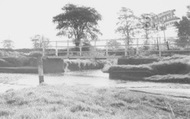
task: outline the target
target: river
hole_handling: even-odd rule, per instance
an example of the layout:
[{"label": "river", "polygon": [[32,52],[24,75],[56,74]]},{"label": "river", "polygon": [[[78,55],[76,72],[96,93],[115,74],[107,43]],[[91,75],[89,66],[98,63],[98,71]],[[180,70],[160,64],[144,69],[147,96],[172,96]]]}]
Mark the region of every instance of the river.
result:
[{"label": "river", "polygon": [[[186,84],[166,83],[160,83],[146,82],[142,82],[138,81],[138,82],[129,81],[115,80],[111,80],[109,79],[109,75],[106,73],[104,73],[100,70],[92,70],[88,71],[83,71],[67,72],[63,74],[46,74],[44,77],[44,82],[49,85],[58,85],[62,84],[71,85],[79,85],[90,86],[98,88],[107,88],[111,87],[120,88],[126,88],[130,90],[143,92],[147,93],[151,93],[169,95],[182,97],[186,97],[190,98],[190,84]],[[39,85],[39,81],[38,76],[37,74],[20,74],[4,73],[0,73],[0,93],[4,93],[8,90],[16,90],[26,88],[35,87]]]}]

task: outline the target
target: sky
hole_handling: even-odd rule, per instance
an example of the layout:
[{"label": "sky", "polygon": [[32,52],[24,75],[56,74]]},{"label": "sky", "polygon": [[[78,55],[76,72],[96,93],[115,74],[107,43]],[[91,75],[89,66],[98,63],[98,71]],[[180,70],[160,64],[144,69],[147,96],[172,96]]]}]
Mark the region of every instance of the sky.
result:
[{"label": "sky", "polygon": [[[61,9],[65,5],[69,3],[91,7],[95,8],[102,16],[102,19],[99,23],[99,29],[104,34],[98,38],[103,39],[117,38],[121,36],[115,33],[115,29],[117,28],[116,24],[118,21],[117,17],[118,17],[119,10],[123,7],[129,8],[133,10],[134,14],[138,16],[144,13],[153,13],[157,14],[169,10],[176,9],[176,16],[180,17],[186,15],[187,10],[186,6],[190,4],[190,0],[0,0],[0,42],[6,39],[13,40],[15,48],[32,48],[32,43],[30,38],[37,34],[43,35],[51,40],[63,40],[67,38],[65,37],[56,36],[57,33],[56,26],[52,21],[53,17],[61,13]],[[0,44],[0,48],[2,47]]]}]

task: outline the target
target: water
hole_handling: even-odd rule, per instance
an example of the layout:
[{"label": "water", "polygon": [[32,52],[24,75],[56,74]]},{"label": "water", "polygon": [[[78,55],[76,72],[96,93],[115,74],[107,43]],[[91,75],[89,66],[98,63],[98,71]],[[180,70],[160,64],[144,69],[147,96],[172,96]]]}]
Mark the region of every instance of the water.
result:
[{"label": "water", "polygon": [[[170,95],[173,94],[171,95],[189,96],[190,98],[190,85],[188,84],[184,84],[166,83],[162,83],[142,82],[125,81],[117,80],[110,80],[109,78],[109,74],[105,73],[104,73],[100,70],[92,70],[88,71],[83,71],[67,72],[64,74],[48,74],[44,76],[44,81],[46,84],[53,85],[59,85],[63,84],[70,85],[79,85],[90,86],[98,88],[110,87],[119,88],[126,88],[130,90],[141,91],[145,92],[158,93],[162,93]],[[0,73],[0,93],[6,92],[8,90],[12,90],[12,89],[16,90],[26,88],[35,87],[39,85],[39,81],[38,76],[37,74],[18,74],[4,73]]]},{"label": "water", "polygon": [[[101,70],[94,70],[90,71],[84,71],[68,72],[64,74],[48,74],[44,76],[44,81],[46,84],[53,85],[67,84],[68,85],[90,85],[96,87],[107,87],[115,84],[116,83],[112,80],[109,80],[108,75],[109,74],[104,73],[103,74]],[[18,89],[30,87],[34,87],[39,85],[39,81],[38,76],[37,74],[20,74],[4,73],[0,73],[0,92],[4,92],[7,90],[14,89]]]}]

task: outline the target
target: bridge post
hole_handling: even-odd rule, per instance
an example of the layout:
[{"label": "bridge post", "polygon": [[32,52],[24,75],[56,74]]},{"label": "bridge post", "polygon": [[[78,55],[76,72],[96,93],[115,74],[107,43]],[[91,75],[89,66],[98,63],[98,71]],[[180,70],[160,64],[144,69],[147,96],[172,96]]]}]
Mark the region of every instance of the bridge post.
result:
[{"label": "bridge post", "polygon": [[44,77],[43,64],[43,56],[41,57],[42,56],[38,56],[38,68],[39,80],[39,84],[43,83],[44,81]]}]

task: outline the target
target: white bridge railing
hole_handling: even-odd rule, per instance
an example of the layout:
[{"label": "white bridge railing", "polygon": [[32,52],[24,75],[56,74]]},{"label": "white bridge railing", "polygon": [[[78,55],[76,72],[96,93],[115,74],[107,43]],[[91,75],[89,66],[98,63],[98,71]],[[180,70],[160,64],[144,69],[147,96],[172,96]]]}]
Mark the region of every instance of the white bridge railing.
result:
[{"label": "white bridge railing", "polygon": [[[189,53],[189,50],[179,50],[181,49],[176,46],[176,43],[168,40],[164,42],[164,38],[158,37],[154,37],[156,38],[150,38],[147,44],[144,44],[144,41],[148,39],[137,38],[133,38],[133,42],[128,45],[125,44],[125,40],[123,39],[115,39],[97,40],[91,41],[85,44],[86,43],[78,43],[78,46],[74,46],[76,45],[71,41],[67,40],[68,41],[48,41],[48,43],[43,43],[48,45],[43,47],[43,55],[49,57],[53,57],[72,58],[116,58],[126,56],[136,55],[140,55],[146,53],[154,53],[160,56],[161,56],[167,53],[184,52]],[[172,38],[168,38],[166,39],[170,39]]]}]

